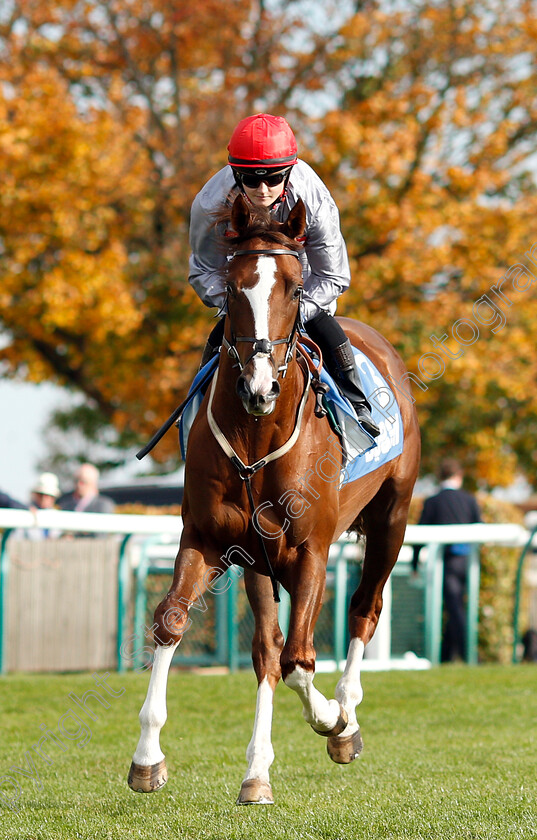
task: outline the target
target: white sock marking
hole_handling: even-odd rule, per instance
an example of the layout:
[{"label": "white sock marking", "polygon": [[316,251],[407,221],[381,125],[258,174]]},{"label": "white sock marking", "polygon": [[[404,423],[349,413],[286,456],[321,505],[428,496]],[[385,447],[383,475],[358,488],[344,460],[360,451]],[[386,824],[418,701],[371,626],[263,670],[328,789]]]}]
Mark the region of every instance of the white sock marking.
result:
[{"label": "white sock marking", "polygon": [[317,729],[330,730],[336,725],[340,713],[339,704],[335,699],[327,700],[322,693],[317,690],[313,684],[314,673],[306,670],[298,665],[293,672],[285,679],[285,684],[297,692],[303,704],[303,715],[306,721]]},{"label": "white sock marking", "polygon": [[345,670],[336,687],[335,696],[348,715],[348,724],[341,736],[345,736],[354,733],[359,727],[356,717],[356,706],[362,701],[363,695],[361,684],[361,667],[365,646],[361,639],[355,638],[350,641]]},{"label": "white sock marking", "polygon": [[139,714],[141,729],[140,739],[133,757],[134,763],[143,766],[150,766],[157,763],[163,759],[164,755],[161,750],[159,740],[160,731],[164,725],[167,717],[166,696],[166,688],[169,669],[175,650],[180,642],[177,642],[174,646],[156,646],[152,671],[146,699]]},{"label": "white sock marking", "polygon": [[257,693],[256,712],[252,737],[247,749],[246,754],[248,765],[244,780],[253,779],[258,779],[269,784],[269,769],[274,759],[274,753],[271,741],[271,731],[273,708],[273,691],[266,676],[259,685]]}]

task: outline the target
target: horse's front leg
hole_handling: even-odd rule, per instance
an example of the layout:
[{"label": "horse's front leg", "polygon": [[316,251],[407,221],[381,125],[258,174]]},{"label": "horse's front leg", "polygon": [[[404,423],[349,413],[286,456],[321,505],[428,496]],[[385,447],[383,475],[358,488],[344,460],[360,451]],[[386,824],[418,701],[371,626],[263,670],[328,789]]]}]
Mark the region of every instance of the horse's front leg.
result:
[{"label": "horse's front leg", "polygon": [[255,627],[252,645],[252,660],[258,683],[256,710],[253,733],[246,754],[248,765],[236,804],[273,804],[273,798],[268,771],[274,759],[271,737],[274,692],[281,675],[280,656],[283,645],[283,637],[278,622],[278,610],[273,598],[272,586],[269,578],[260,575],[250,570],[245,570],[245,584],[248,597],[255,619]]},{"label": "horse's front leg", "polygon": [[192,622],[187,613],[189,609],[203,593],[207,587],[207,574],[208,570],[199,540],[187,529],[182,536],[181,545],[175,564],[174,578],[170,590],[155,612],[153,629],[156,644],[152,671],[147,695],[139,715],[141,734],[132,762],[127,782],[133,790],[140,792],[151,792],[162,788],[168,779],[164,755],[160,747],[160,732],[167,719],[166,691],[169,668],[175,651],[184,633]]},{"label": "horse's front leg", "polygon": [[298,573],[289,583],[291,602],[289,633],[281,657],[282,676],[286,685],[296,691],[302,701],[304,718],[318,734],[325,736],[335,736],[344,730],[347,724],[347,716],[336,699],[327,700],[314,686],[315,662],[315,652],[313,644],[314,629],[322,605],[326,576],[326,557],[328,550],[316,552],[308,546],[296,566]]}]

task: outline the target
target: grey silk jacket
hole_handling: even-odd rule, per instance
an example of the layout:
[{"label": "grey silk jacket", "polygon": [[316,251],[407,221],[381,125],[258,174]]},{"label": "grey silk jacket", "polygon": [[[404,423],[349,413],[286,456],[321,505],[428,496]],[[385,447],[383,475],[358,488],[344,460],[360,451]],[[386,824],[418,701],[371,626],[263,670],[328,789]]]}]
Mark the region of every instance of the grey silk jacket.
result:
[{"label": "grey silk jacket", "polygon": [[[301,257],[303,269],[304,287],[302,317],[306,322],[322,310],[335,314],[337,297],[349,287],[350,271],[345,243],[341,233],[337,207],[326,186],[309,165],[300,160],[293,167],[284,201],[275,207],[272,214],[279,221],[284,221],[300,196],[306,207],[305,247]],[[189,281],[206,306],[222,306],[225,296],[224,291],[223,268],[226,263],[225,253],[218,240],[223,231],[214,227],[214,214],[227,202],[232,202],[238,193],[231,167],[227,165],[213,176],[196,196],[191,209],[190,232],[191,255],[189,265]]]}]

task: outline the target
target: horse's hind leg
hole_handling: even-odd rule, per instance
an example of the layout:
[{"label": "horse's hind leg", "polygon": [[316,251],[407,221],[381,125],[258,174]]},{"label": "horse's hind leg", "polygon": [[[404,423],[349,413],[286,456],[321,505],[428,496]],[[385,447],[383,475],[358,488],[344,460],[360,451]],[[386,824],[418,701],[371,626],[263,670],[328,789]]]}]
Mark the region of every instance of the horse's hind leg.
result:
[{"label": "horse's hind leg", "polygon": [[362,577],[358,588],[352,597],[349,609],[349,619],[350,641],[345,670],[336,687],[335,696],[345,710],[348,720],[347,728],[338,736],[329,738],[327,744],[328,753],[334,762],[344,764],[349,763],[359,755],[363,746],[359,725],[356,716],[356,706],[361,702],[363,695],[361,684],[361,668],[365,647],[374,634],[382,608],[382,594],[384,586],[397,559],[405,532],[410,495],[401,496],[395,493],[393,483],[390,479],[383,486],[377,495],[363,511],[363,521],[367,540]]},{"label": "horse's hind leg", "polygon": [[289,631],[281,658],[282,673],[285,684],[297,693],[303,705],[303,717],[319,735],[329,736],[341,732],[346,726],[346,717],[337,700],[328,700],[313,684],[315,672],[315,651],[313,643],[314,628],[321,608],[326,576],[326,558],[328,546],[323,549],[308,545],[296,565],[298,574],[289,581],[291,601],[291,609]]},{"label": "horse's hind leg", "polygon": [[246,752],[248,764],[237,802],[237,804],[273,804],[273,797],[269,777],[269,769],[275,757],[271,742],[271,731],[274,691],[281,676],[280,655],[283,645],[283,637],[278,622],[278,610],[273,598],[272,587],[269,579],[250,570],[245,570],[245,584],[247,593],[255,618],[255,627],[252,645],[252,660],[258,683],[256,710],[253,733]]},{"label": "horse's hind leg", "polygon": [[186,548],[179,551],[175,566],[174,578],[170,591],[156,609],[153,628],[156,645],[152,671],[147,695],[139,715],[141,734],[132,762],[128,778],[129,787],[138,792],[151,792],[163,787],[167,780],[167,771],[163,752],[160,747],[159,736],[167,717],[166,692],[168,674],[173,655],[181,639],[191,622],[188,616],[188,610],[203,593],[206,587],[206,566],[203,554],[195,548]]}]

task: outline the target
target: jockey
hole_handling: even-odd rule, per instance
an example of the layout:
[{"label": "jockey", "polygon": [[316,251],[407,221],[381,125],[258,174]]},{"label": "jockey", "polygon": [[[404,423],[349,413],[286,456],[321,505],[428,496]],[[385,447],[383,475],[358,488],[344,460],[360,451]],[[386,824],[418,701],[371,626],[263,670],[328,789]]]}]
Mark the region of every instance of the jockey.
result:
[{"label": "jockey", "polygon": [[[225,299],[223,270],[227,260],[219,244],[219,234],[214,224],[214,214],[226,203],[232,203],[240,191],[252,205],[266,208],[277,221],[284,221],[300,196],[306,206],[306,222],[304,250],[301,255],[304,283],[302,318],[306,332],[321,349],[327,368],[355,409],[359,421],[371,435],[378,436],[379,429],[371,415],[371,408],[363,392],[351,345],[344,331],[334,317],[337,299],[350,285],[350,272],[346,248],[340,228],[338,210],[326,186],[309,165],[297,158],[297,143],[291,128],[284,118],[267,114],[256,114],[240,121],[230,138],[228,165],[216,173],[204,186],[194,200],[191,212],[189,281],[205,305],[222,307]],[[223,337],[224,319],[220,319],[210,335],[201,361],[204,365],[220,347]]]}]

